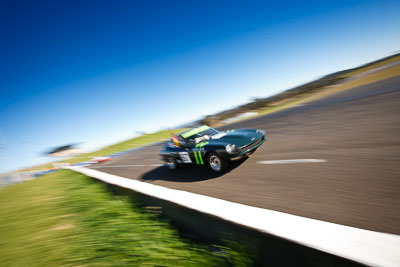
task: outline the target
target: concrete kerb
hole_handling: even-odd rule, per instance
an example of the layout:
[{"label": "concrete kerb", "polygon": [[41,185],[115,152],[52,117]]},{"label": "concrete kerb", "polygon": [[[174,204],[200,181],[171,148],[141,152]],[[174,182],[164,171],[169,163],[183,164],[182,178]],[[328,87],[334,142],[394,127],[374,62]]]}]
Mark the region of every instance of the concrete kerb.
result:
[{"label": "concrete kerb", "polygon": [[400,266],[400,236],[392,234],[381,233],[292,215],[280,212],[258,208],[179,190],[175,190],[90,169],[75,166],[66,168],[83,174],[119,188],[133,190],[143,200],[148,203],[152,203],[162,207],[165,213],[184,228],[191,231],[215,242],[231,238],[247,243],[246,247],[253,246],[249,254],[257,254],[257,261],[263,265],[267,263],[278,263],[297,264],[302,262],[306,265],[344,265],[351,266],[359,264],[374,266]]}]

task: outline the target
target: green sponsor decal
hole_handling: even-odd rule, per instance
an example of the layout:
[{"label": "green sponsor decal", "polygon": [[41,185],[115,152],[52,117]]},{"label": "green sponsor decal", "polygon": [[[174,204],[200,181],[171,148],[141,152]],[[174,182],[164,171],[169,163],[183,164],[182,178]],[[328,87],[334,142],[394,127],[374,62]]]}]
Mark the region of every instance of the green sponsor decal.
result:
[{"label": "green sponsor decal", "polygon": [[203,159],[202,158],[201,151],[198,151],[199,157],[201,164],[202,165],[204,165]]},{"label": "green sponsor decal", "polygon": [[194,151],[194,155],[196,162],[197,165],[204,165],[204,162],[202,156],[201,151]]},{"label": "green sponsor decal", "polygon": [[187,131],[180,135],[184,138],[187,138],[191,136],[204,131],[209,129],[209,127],[205,125],[198,127]]},{"label": "green sponsor decal", "polygon": [[198,164],[199,166],[199,159],[198,161],[197,151],[195,151],[194,154],[197,166]]}]

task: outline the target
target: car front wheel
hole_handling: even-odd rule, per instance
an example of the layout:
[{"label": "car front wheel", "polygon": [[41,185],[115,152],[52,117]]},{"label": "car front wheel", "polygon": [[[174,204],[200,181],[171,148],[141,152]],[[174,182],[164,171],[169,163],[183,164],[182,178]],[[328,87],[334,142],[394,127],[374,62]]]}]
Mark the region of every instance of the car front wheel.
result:
[{"label": "car front wheel", "polygon": [[227,161],[223,159],[218,155],[215,153],[211,153],[208,157],[208,164],[211,170],[212,170],[215,172],[221,172],[227,168]]},{"label": "car front wheel", "polygon": [[166,164],[167,167],[171,170],[176,170],[178,166],[177,165],[175,160],[173,159],[168,159],[167,163]]}]

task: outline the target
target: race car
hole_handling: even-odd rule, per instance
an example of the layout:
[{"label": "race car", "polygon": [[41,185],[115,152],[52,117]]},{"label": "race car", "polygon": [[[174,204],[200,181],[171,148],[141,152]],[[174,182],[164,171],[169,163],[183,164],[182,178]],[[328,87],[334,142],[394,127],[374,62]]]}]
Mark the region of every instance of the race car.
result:
[{"label": "race car", "polygon": [[188,130],[172,137],[160,151],[160,155],[163,161],[165,161],[168,168],[172,170],[177,169],[180,165],[189,164],[206,165],[213,171],[218,173],[223,171],[228,168],[229,162],[244,158],[255,152],[257,148],[263,144],[267,139],[263,130],[257,129],[236,129],[224,131],[219,131],[206,125],[202,125]]}]

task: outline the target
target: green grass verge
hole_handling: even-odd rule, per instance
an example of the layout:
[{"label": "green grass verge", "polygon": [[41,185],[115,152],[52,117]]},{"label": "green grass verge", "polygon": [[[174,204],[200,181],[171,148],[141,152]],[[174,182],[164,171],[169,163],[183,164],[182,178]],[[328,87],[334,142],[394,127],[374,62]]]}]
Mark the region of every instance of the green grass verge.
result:
[{"label": "green grass verge", "polygon": [[[96,151],[79,155],[62,161],[63,162],[72,164],[87,161],[95,157],[100,156],[104,156],[118,152],[124,151],[132,148],[139,147],[164,140],[165,140],[171,137],[171,133],[178,133],[188,129],[186,128],[179,129],[167,130],[149,134],[147,134],[124,141],[113,145],[108,146]],[[47,169],[53,167],[52,163],[48,163],[50,164],[45,164],[38,166],[33,167],[22,170],[23,171],[30,171],[34,170]]]},{"label": "green grass verge", "polygon": [[105,185],[81,174],[66,170],[62,170],[25,183],[12,186],[0,190],[0,252],[1,266],[151,266],[216,266],[249,264],[248,259],[229,249],[222,247],[218,254],[209,252],[206,246],[183,240],[167,221],[160,219],[157,213],[147,211],[132,204],[129,198],[112,196],[106,189]]}]

